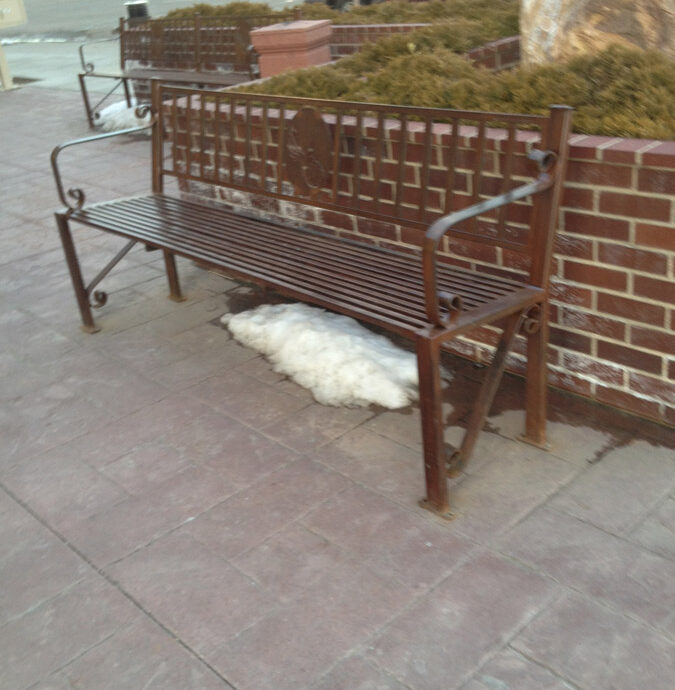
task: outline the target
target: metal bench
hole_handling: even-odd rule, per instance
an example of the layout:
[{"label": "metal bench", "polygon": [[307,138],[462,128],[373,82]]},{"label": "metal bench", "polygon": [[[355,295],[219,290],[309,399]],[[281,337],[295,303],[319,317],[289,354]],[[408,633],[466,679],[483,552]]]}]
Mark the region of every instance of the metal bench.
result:
[{"label": "metal bench", "polygon": [[[64,144],[53,150],[52,161],[58,193],[66,208],[55,214],[85,331],[97,331],[90,306],[105,303],[106,294],[96,289],[101,279],[136,241],[163,251],[171,299],[182,299],[174,255],[190,258],[204,266],[353,317],[414,340],[419,372],[427,508],[445,516],[449,509],[446,475],[460,471],[469,459],[503,373],[507,355],[518,333],[526,336],[526,440],[539,446],[545,444],[547,315],[548,284],[557,213],[565,167],[571,110],[563,106],[553,106],[548,117],[482,113],[340,102],[189,89],[154,82],[152,104],[152,193],[88,205],[81,189],[64,190],[56,158],[64,148],[125,133],[104,134]],[[456,449],[444,445],[441,403],[440,357],[442,345],[487,323],[501,331],[494,358],[476,401],[462,445]],[[88,286],[83,280],[70,231],[72,222],[125,237],[129,242]],[[487,247],[502,254],[501,267],[485,263],[483,253]],[[164,192],[164,178],[177,178],[183,193],[171,195]],[[509,257],[520,257],[508,271]]]},{"label": "metal bench", "polygon": [[[217,17],[168,18],[143,20],[119,18],[118,37],[88,42],[78,46],[82,71],[77,75],[89,126],[94,129],[101,105],[122,86],[128,108],[132,105],[132,84],[146,84],[154,77],[170,83],[218,88],[223,88],[251,80],[258,76],[256,56],[250,44],[250,29],[300,16],[297,11],[286,15],[262,15],[237,17],[236,20]],[[85,58],[85,49],[93,44],[117,40],[120,44],[120,71],[111,72],[97,71],[94,64]],[[94,105],[91,101],[87,83],[92,78],[111,80],[114,84]]]}]

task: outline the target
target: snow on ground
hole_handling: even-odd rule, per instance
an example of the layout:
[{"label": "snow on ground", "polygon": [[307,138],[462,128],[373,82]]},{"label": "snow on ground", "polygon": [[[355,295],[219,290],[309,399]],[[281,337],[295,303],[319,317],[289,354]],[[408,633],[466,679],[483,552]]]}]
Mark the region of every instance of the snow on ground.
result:
[{"label": "snow on ground", "polygon": [[[138,118],[135,113],[136,103],[135,99],[132,99],[132,107],[127,107],[126,101],[121,101],[110,105],[100,111],[97,121],[102,131],[116,131],[140,126],[148,124],[150,117],[149,113],[142,118]],[[150,134],[151,130],[149,128],[146,133]]]},{"label": "snow on ground", "polygon": [[417,398],[418,375],[415,355],[394,345],[385,337],[372,333],[353,319],[302,304],[265,305],[235,315],[225,314],[220,321],[228,327],[237,341],[264,354],[277,372],[285,374],[299,384],[311,390],[318,403],[334,406],[363,407],[373,403],[392,409],[404,407]]}]

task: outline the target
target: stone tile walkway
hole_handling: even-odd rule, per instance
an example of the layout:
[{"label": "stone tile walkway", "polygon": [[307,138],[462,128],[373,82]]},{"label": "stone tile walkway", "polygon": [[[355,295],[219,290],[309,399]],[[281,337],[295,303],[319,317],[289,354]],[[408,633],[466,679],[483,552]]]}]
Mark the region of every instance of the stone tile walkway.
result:
[{"label": "stone tile walkway", "polygon": [[[167,300],[160,258],[141,249],[133,251],[104,286],[110,299],[97,315],[103,330],[94,336],[83,335],[51,214],[58,205],[47,158],[54,144],[88,134],[77,93],[28,87],[0,95],[0,199],[0,687],[9,690],[482,690],[671,690],[675,683],[675,445],[673,432],[555,393],[550,407],[552,452],[543,452],[512,440],[522,423],[520,382],[509,377],[467,473],[453,481],[455,520],[446,524],[416,506],[423,490],[418,411],[321,409],[306,392],[273,372],[263,360],[234,342],[216,323],[222,313],[247,307],[261,298],[251,289],[182,262],[179,266],[189,300],[179,305]],[[110,140],[64,154],[65,175],[96,199],[149,189],[147,139]],[[479,371],[457,360],[446,409],[453,424],[463,420]],[[120,242],[80,229],[76,236],[88,274],[100,267]]]}]

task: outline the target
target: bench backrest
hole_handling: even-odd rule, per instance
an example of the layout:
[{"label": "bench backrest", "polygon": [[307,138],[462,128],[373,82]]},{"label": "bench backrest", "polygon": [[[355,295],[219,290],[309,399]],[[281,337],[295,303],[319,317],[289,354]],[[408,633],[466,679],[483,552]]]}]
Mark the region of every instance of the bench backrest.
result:
[{"label": "bench backrest", "polygon": [[554,169],[555,183],[546,191],[462,223],[449,232],[450,249],[479,262],[498,251],[515,258],[500,265],[514,267],[538,285],[547,283],[569,132],[570,112],[568,108],[553,108],[548,116],[474,112],[246,94],[232,91],[212,92],[154,83],[153,108],[162,114],[155,128],[154,185],[161,192],[164,176],[178,177],[182,189],[197,189],[223,201],[302,217],[307,206],[323,210],[315,221],[346,234],[393,244],[421,246],[426,228],[437,218],[508,191],[537,177],[539,170],[527,154],[533,146],[553,151],[560,158]]},{"label": "bench backrest", "polygon": [[286,15],[261,15],[227,18],[215,16],[151,19],[144,21],[121,19],[119,27],[120,35],[121,66],[123,70],[132,62],[161,69],[181,69],[201,71],[215,70],[224,66],[236,72],[247,71],[250,59],[250,31],[255,28],[291,19],[295,14]]}]

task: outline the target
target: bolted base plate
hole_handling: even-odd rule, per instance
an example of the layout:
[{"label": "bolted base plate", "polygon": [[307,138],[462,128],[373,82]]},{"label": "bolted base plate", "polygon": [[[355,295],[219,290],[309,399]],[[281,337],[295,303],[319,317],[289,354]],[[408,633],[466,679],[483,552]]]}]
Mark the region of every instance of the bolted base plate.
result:
[{"label": "bolted base plate", "polygon": [[98,332],[102,329],[101,328],[95,325],[92,326],[82,325],[80,327],[82,331],[89,334],[93,334]]},{"label": "bolted base plate", "polygon": [[437,509],[434,505],[425,498],[423,498],[418,502],[419,506],[444,520],[449,521],[453,520],[455,518],[455,514],[448,509],[441,511]]},{"label": "bolted base plate", "polygon": [[523,434],[519,434],[516,438],[517,440],[547,451],[552,450],[552,445],[547,441],[543,443],[536,442]]}]

